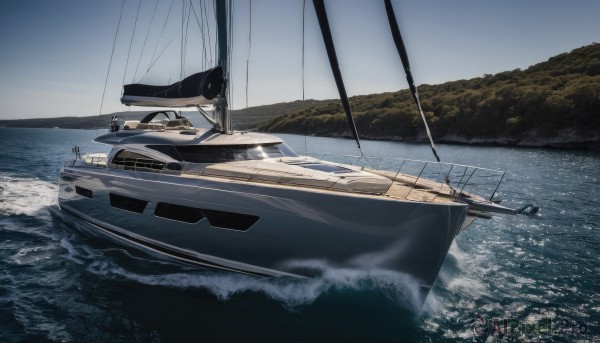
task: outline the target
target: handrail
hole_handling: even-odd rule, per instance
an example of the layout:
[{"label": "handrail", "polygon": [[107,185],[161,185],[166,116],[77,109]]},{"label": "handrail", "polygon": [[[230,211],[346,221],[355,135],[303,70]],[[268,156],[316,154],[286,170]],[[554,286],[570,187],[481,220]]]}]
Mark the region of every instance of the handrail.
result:
[{"label": "handrail", "polygon": [[[481,167],[469,165],[465,165],[454,163],[444,162],[440,162],[421,160],[411,159],[396,157],[386,157],[384,159],[394,160],[405,161],[425,163],[455,166],[464,167],[470,167],[475,168],[479,170],[486,170],[494,172],[503,172],[503,171]],[[317,159],[326,160],[324,157],[330,155],[333,156],[360,158],[358,159],[363,158],[367,160],[372,159],[379,159],[383,160],[385,157],[370,156],[365,156],[346,154],[323,153],[321,156],[324,156]],[[308,157],[317,158],[318,154],[314,153],[310,153]]]},{"label": "handrail", "polygon": [[[444,186],[448,186],[451,191],[457,196],[468,190],[468,193],[476,194],[491,201],[497,192],[507,172],[488,168],[445,162],[437,162],[403,158],[393,157],[386,158],[369,156],[350,155],[327,153],[318,154],[312,153],[309,157],[335,163],[345,164],[361,168],[363,170],[370,167],[371,162],[379,161],[373,169],[393,172],[394,176],[389,178],[396,182],[400,176],[412,176],[417,178],[412,183],[412,187],[407,197],[413,190],[418,188],[420,180],[424,178],[423,184],[427,184],[431,181],[438,183],[435,187],[438,189],[434,197],[440,195],[443,191]],[[403,169],[406,170],[411,167],[406,164],[412,164],[414,172],[407,172],[403,173]],[[426,169],[437,165],[434,172],[427,172]],[[347,162],[352,159],[358,159],[357,162],[361,162],[361,157],[364,162],[360,163]],[[487,193],[485,195],[477,193]]]}]

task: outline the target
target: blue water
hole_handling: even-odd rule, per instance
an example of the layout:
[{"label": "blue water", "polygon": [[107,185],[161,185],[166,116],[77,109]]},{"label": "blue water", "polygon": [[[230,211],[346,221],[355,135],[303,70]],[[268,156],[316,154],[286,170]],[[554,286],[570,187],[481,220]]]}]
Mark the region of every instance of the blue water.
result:
[{"label": "blue water", "polygon": [[[405,341],[432,342],[448,340],[481,341],[600,341],[600,153],[588,152],[513,148],[440,145],[438,149],[443,160],[510,171],[498,194],[507,206],[518,207],[533,201],[542,208],[537,218],[502,217],[478,221],[457,238],[423,307],[415,305],[411,285],[394,273],[327,268],[322,277],[308,280],[260,279],[242,275],[187,268],[80,232],[78,224],[60,212],[57,206],[57,181],[62,162],[72,156],[71,147],[78,144],[84,152],[107,151],[106,147],[91,143],[97,131],[50,129],[0,129],[0,342],[150,342],[225,341]],[[350,140],[281,135],[297,152],[356,154],[355,144]],[[430,160],[431,151],[427,145],[364,141],[364,154]]]}]

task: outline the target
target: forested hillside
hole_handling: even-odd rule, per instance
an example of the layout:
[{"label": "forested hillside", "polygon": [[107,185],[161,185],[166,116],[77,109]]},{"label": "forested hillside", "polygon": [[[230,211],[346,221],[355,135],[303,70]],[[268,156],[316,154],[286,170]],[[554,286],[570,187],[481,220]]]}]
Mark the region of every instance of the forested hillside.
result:
[{"label": "forested hillside", "polygon": [[[545,62],[534,65],[524,70],[518,69],[472,79],[455,81],[437,85],[420,85],[418,89],[425,114],[435,140],[449,142],[474,142],[568,147],[597,148],[600,141],[600,44],[592,44],[551,58]],[[375,139],[424,140],[424,127],[408,89],[397,92],[351,97],[350,101],[359,133],[362,137]],[[323,101],[318,104],[276,119],[260,128],[265,131],[331,136],[351,136],[343,110],[339,101]]]},{"label": "forested hillside", "polygon": [[[421,84],[418,89],[425,113],[435,141],[440,142],[483,143],[592,149],[600,149],[600,44],[593,44],[558,55],[524,70],[514,70],[467,80],[454,81],[436,85]],[[327,100],[309,100],[260,106],[232,111],[232,117],[235,129],[250,129],[258,127],[263,131],[341,137],[352,137],[339,99]],[[350,101],[361,138],[412,141],[422,141],[426,139],[424,127],[408,89],[397,92],[350,97]],[[11,120],[0,121],[0,126],[15,127],[106,128],[113,114],[98,116]],[[141,119],[147,111],[115,113],[123,119]]]}]

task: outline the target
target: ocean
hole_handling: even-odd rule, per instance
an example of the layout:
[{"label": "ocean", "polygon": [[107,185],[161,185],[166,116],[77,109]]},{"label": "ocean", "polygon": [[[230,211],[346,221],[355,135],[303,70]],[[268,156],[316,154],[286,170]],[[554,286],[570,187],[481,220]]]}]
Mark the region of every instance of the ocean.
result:
[{"label": "ocean", "polygon": [[[83,130],[0,128],[0,342],[158,342],[259,341],[292,342],[338,341],[388,342],[488,341],[600,342],[600,152],[439,144],[438,151],[443,161],[509,171],[498,193],[504,204],[512,208],[534,203],[542,209],[535,217],[507,216],[477,221],[455,239],[438,277],[423,307],[414,302],[412,288],[394,273],[328,268],[321,277],[304,280],[264,278],[187,267],[82,232],[80,224],[60,211],[57,204],[58,177],[63,162],[73,157],[72,146],[79,145],[82,152],[107,152],[108,147],[90,142],[100,132]],[[353,140],[280,135],[296,152],[358,154]],[[429,145],[363,140],[364,155],[432,160]]]}]

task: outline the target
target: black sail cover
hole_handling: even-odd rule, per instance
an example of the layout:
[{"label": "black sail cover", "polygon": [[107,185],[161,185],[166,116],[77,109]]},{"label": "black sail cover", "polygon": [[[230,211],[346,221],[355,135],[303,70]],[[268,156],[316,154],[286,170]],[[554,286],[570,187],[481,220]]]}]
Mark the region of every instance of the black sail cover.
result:
[{"label": "black sail cover", "polygon": [[440,160],[430,131],[419,99],[418,93],[411,71],[407,52],[399,28],[392,5],[391,0],[384,0],[387,16],[393,39],[395,44],[405,71],[407,81],[415,102],[415,103],[423,121],[433,154],[437,161],[440,162]]},{"label": "black sail cover", "polygon": [[197,106],[209,103],[220,94],[223,84],[223,74],[222,67],[218,66],[209,70],[191,75],[178,82],[169,85],[163,86],[140,84],[132,84],[124,85],[124,90],[121,102],[125,105],[148,106],[175,107]]},{"label": "black sail cover", "polygon": [[360,142],[349,101],[343,81],[335,49],[327,15],[323,0],[313,0],[313,5],[314,5],[327,53],[332,71],[338,90],[344,111],[346,113],[349,126],[359,149],[360,149]]}]

